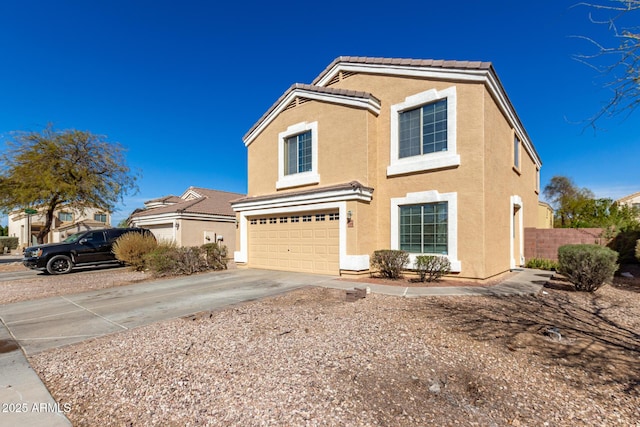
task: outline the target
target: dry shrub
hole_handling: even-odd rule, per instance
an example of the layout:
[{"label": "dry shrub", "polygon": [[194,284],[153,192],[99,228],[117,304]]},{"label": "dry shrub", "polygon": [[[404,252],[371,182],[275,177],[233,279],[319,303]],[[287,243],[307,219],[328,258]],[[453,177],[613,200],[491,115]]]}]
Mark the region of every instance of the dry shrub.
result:
[{"label": "dry shrub", "polygon": [[616,261],[618,257],[618,253],[608,248],[597,245],[580,244],[561,246],[558,250],[558,256],[559,272],[565,276],[575,287],[579,291],[594,292],[604,284],[612,281],[614,273],[618,268]]},{"label": "dry shrub", "polygon": [[371,263],[372,267],[378,271],[383,276],[392,279],[396,279],[400,277],[402,272],[409,263],[409,255],[406,251],[396,250],[378,250],[373,253]]},{"label": "dry shrub", "polygon": [[154,236],[150,233],[143,233],[130,232],[123,235],[116,240],[113,245],[112,250],[118,260],[130,265],[134,271],[141,271],[145,269],[145,256],[150,253],[156,248],[158,244]]}]

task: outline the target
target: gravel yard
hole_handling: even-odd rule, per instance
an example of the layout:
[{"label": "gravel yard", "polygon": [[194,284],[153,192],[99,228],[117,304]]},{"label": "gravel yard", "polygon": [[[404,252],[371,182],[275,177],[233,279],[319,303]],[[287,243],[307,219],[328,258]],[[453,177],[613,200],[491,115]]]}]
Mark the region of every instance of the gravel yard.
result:
[{"label": "gravel yard", "polygon": [[[72,411],[67,414],[75,426],[220,425],[460,425],[640,426],[640,283],[629,281],[618,287],[606,286],[593,295],[573,292],[565,282],[556,280],[535,297],[433,297],[413,299],[373,295],[355,302],[345,302],[344,291],[310,288],[220,311],[154,324],[31,356],[30,361],[60,405],[69,402]],[[106,275],[117,284],[120,270],[115,271]]]}]

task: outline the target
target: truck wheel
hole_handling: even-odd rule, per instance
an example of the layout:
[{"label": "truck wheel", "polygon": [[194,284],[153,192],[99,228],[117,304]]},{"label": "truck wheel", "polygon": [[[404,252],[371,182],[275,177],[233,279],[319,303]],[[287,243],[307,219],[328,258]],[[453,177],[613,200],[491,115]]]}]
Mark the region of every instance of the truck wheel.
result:
[{"label": "truck wheel", "polygon": [[73,267],[73,263],[69,257],[65,255],[58,255],[51,258],[48,262],[46,268],[47,272],[51,274],[65,274],[70,272]]}]

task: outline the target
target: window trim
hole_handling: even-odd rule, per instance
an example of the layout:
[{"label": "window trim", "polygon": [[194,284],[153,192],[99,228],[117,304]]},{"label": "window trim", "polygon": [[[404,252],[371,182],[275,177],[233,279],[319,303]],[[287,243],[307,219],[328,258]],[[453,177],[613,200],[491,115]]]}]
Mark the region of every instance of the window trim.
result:
[{"label": "window trim", "polygon": [[[458,232],[457,221],[458,215],[457,192],[447,193],[440,193],[435,190],[422,192],[407,193],[405,197],[397,198],[391,198],[391,240],[390,245],[392,249],[398,250],[400,247],[400,206],[413,205],[417,205],[440,202],[448,202],[448,254],[441,256],[446,256],[449,260],[451,264],[451,272],[461,272],[461,262],[458,258]],[[415,263],[416,257],[425,254],[409,253],[411,267]]]},{"label": "window trim", "polygon": [[[387,169],[387,176],[391,176],[416,172],[459,166],[461,158],[457,152],[457,96],[456,87],[453,86],[440,91],[433,89],[406,97],[404,102],[390,106],[390,163]],[[399,156],[399,119],[400,113],[419,108],[425,105],[439,101],[447,99],[447,151],[431,153],[401,158]]]},{"label": "window trim", "polygon": [[[278,150],[278,180],[276,183],[276,189],[288,188],[319,183],[320,179],[318,172],[318,121],[313,122],[302,122],[289,126],[287,130],[279,133]],[[286,139],[303,133],[311,131],[312,154],[311,171],[297,173],[285,175],[285,155]]]}]

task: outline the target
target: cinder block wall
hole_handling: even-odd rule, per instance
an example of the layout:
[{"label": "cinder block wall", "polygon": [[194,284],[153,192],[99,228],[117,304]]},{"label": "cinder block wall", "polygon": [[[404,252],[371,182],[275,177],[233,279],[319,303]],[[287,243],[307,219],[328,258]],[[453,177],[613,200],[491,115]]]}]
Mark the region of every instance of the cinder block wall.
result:
[{"label": "cinder block wall", "polygon": [[525,236],[524,245],[525,259],[537,258],[548,259],[557,261],[557,252],[559,247],[566,244],[594,244],[605,245],[609,243],[609,240],[602,237],[604,229],[600,228],[565,228],[547,229],[525,228]]}]

